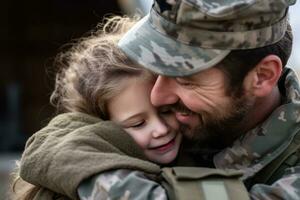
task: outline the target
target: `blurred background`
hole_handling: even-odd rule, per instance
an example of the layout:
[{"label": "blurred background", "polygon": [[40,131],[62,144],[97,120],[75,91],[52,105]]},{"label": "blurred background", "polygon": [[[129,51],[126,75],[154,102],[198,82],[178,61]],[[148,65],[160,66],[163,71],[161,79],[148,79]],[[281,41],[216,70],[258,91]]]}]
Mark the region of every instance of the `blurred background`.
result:
[{"label": "blurred background", "polygon": [[[19,159],[21,153],[24,148],[25,142],[29,136],[44,126],[55,113],[54,109],[49,103],[49,98],[53,88],[53,73],[52,63],[55,56],[61,49],[63,45],[86,34],[100,22],[102,21],[104,15],[111,14],[129,14],[137,11],[143,14],[148,12],[151,6],[152,0],[112,0],[108,1],[92,0],[45,0],[41,1],[35,0],[24,1],[8,0],[2,0],[0,11],[0,22],[1,26],[0,31],[0,92],[0,200],[7,199],[5,195],[8,185],[8,175],[14,167],[15,160]],[[298,3],[290,9],[290,19],[294,32],[295,39],[293,55],[290,61],[290,65],[296,70],[300,70],[300,56],[296,57],[300,52],[300,40],[298,36],[300,33],[300,7]]]}]

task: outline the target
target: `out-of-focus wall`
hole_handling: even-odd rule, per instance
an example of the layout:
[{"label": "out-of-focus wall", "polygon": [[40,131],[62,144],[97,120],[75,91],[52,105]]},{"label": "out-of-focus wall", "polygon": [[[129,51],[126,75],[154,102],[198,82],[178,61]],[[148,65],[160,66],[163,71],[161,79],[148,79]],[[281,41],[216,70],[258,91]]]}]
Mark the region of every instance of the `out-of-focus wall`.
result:
[{"label": "out-of-focus wall", "polygon": [[[23,137],[27,137],[39,129],[46,123],[53,112],[53,108],[49,104],[49,97],[53,87],[53,77],[51,73],[53,71],[52,62],[60,47],[74,39],[78,38],[91,29],[95,27],[97,23],[101,21],[104,14],[111,13],[116,13],[120,14],[120,9],[116,0],[104,2],[97,0],[89,0],[85,1],[77,0],[45,0],[41,1],[35,0],[24,1],[10,0],[2,0],[0,8],[0,22],[1,26],[0,37],[0,128],[1,133],[0,138],[0,152],[14,150],[22,150],[23,146]],[[12,138],[15,133],[19,135],[17,141],[11,141],[17,138]]]}]

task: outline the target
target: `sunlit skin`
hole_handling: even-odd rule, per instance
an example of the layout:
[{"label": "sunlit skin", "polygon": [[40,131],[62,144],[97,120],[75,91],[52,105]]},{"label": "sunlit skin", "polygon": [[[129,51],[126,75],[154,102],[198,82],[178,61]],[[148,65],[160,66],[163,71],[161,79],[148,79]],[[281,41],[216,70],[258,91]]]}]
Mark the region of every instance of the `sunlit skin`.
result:
[{"label": "sunlit skin", "polygon": [[120,124],[143,150],[148,159],[159,164],[166,164],[171,162],[176,158],[181,142],[182,136],[179,132],[179,123],[176,118],[174,113],[167,109],[159,110],[152,105],[150,101],[150,95],[153,84],[153,82],[147,82],[147,81],[134,78],[126,79],[121,85],[125,86],[120,93],[109,101],[108,106],[108,110],[111,120]]},{"label": "sunlit skin", "polygon": [[228,78],[223,71],[216,67],[209,68],[193,75],[185,77],[175,77],[158,76],[151,93],[151,101],[154,106],[163,106],[168,105],[175,110],[176,116],[179,121],[188,128],[182,133],[190,138],[199,137],[205,141],[206,137],[214,137],[210,140],[225,146],[229,145],[240,134],[252,128],[258,123],[263,120],[271,113],[274,108],[280,104],[280,93],[276,85],[281,73],[282,66],[278,56],[269,56],[264,59],[247,74],[242,86],[242,95],[238,96],[229,93]]}]

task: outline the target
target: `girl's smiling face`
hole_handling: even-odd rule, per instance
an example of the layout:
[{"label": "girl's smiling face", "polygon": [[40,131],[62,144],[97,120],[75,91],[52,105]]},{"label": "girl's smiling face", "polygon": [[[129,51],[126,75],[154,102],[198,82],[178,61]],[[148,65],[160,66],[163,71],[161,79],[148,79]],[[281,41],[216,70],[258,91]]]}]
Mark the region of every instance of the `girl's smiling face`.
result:
[{"label": "girl's smiling face", "polygon": [[152,82],[136,78],[130,78],[125,81],[124,89],[116,96],[109,101],[107,106],[109,115],[111,120],[121,125],[125,131],[129,133],[135,141],[143,150],[148,159],[159,164],[166,164],[171,162],[176,158],[181,142],[182,136],[179,132],[179,124],[174,113],[169,110],[159,110],[152,105],[150,101],[150,95],[153,84]]}]

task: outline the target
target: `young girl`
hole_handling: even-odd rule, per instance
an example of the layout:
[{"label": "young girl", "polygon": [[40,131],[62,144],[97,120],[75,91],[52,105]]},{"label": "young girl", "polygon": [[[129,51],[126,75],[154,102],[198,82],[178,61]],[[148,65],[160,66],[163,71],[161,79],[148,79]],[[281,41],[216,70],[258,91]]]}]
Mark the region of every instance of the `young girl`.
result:
[{"label": "young girl", "polygon": [[172,162],[176,157],[181,141],[181,134],[179,134],[179,124],[176,119],[174,114],[168,108],[155,108],[150,101],[150,94],[153,83],[155,77],[149,72],[133,63],[117,48],[116,43],[120,36],[120,33],[111,33],[103,35],[84,39],[63,56],[68,60],[66,66],[58,73],[56,81],[56,88],[52,96],[52,101],[56,102],[59,108],[69,112],[80,112],[92,115],[105,120],[110,120],[120,125],[134,140],[142,149],[149,160],[159,164],[166,164]]},{"label": "young girl", "polygon": [[[110,120],[122,127],[131,137],[140,148],[147,159],[158,164],[167,164],[172,162],[177,156],[182,138],[182,136],[179,131],[179,125],[173,113],[167,108],[155,108],[150,101],[150,94],[153,83],[154,76],[150,73],[129,60],[116,46],[118,41],[130,26],[134,23],[125,18],[126,22],[120,22],[122,18],[115,18],[103,27],[104,32],[83,39],[74,46],[67,52],[60,55],[57,63],[61,66],[56,78],[55,90],[52,95],[51,100],[56,106],[59,112],[65,113],[69,112],[78,113],[84,113],[105,120]],[[29,141],[24,152],[21,164],[21,175],[25,180],[50,189],[73,198],[73,187],[71,194],[52,187],[47,180],[47,174],[41,174],[36,172],[40,171],[44,171],[43,164],[38,164],[34,166],[26,167],[26,161],[39,163],[39,158],[47,167],[52,165],[54,158],[47,160],[52,147],[45,152],[39,152],[39,157],[32,157],[27,152],[32,152],[31,148],[36,150],[35,145],[41,145],[37,142],[37,137],[50,130],[51,134],[47,135],[47,140],[41,142],[47,143],[50,137],[65,135],[69,131],[69,135],[84,129],[84,125],[79,125],[77,120],[66,118],[67,119],[59,122],[59,126],[64,122],[66,127],[62,132],[61,128],[53,130],[53,127],[57,128],[58,124],[50,121],[49,125],[33,136]],[[35,196],[41,194],[41,188],[36,186],[27,191],[27,197],[21,199],[31,199]],[[90,197],[85,190],[88,184],[82,183],[78,190],[80,198]],[[109,140],[110,144],[109,148],[114,145],[112,141],[116,141],[116,145],[118,149],[122,149],[124,144],[119,144],[121,141],[113,140]],[[79,145],[85,145],[87,139],[77,139],[72,139]],[[115,170],[124,177],[132,171]],[[126,168],[132,163],[127,163],[118,167],[111,167],[114,169]],[[164,193],[160,187],[153,182],[160,195]],[[89,131],[80,131],[82,137],[88,134]],[[62,155],[63,159],[69,156],[76,156],[76,152],[74,148],[74,155]],[[55,154],[56,156],[63,152],[63,149],[59,149]],[[105,172],[106,178],[111,176],[111,172]],[[80,167],[80,163],[77,162],[73,168]],[[53,176],[56,186],[60,184]],[[61,145],[59,148],[65,148],[69,145]],[[68,125],[73,123],[72,120],[76,121],[76,125]],[[55,141],[54,144],[58,146],[61,144]],[[136,180],[135,184],[141,183],[140,180]],[[109,188],[101,186],[108,192]],[[104,165],[108,163],[107,158],[105,163],[99,163]],[[156,198],[156,193],[153,193],[153,198]],[[80,116],[80,120],[87,116]],[[86,120],[79,123],[86,124]],[[108,137],[105,132],[103,138]],[[37,173],[37,178],[35,179],[34,173]],[[101,195],[108,195],[102,191]],[[110,156],[111,152],[105,149]],[[43,141],[46,136],[41,136]],[[113,180],[108,180],[111,185]],[[124,137],[124,143],[128,142]],[[105,170],[111,170],[107,166]],[[27,177],[23,174],[31,174]],[[148,185],[152,182],[147,180]],[[47,198],[44,196],[36,196],[38,197]],[[96,143],[92,145],[101,146]],[[90,178],[87,176],[81,179]],[[72,162],[71,158],[67,162]],[[123,163],[122,159],[118,161]],[[108,29],[110,33],[106,33]],[[137,161],[137,165],[141,164]],[[140,185],[140,189],[144,188]],[[139,166],[146,166],[150,164],[144,165]]]}]

